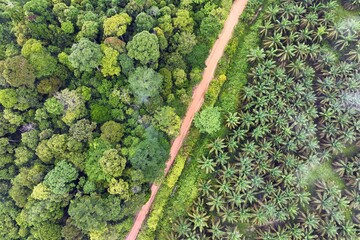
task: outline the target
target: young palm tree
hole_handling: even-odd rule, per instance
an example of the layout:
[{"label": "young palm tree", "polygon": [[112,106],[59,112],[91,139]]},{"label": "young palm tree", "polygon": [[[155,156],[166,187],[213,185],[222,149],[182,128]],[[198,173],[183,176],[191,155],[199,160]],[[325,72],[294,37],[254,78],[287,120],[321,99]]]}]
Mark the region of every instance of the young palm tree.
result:
[{"label": "young palm tree", "polygon": [[181,238],[185,238],[188,237],[191,231],[191,223],[187,220],[189,219],[183,218],[178,218],[175,222],[174,226],[173,224],[173,229],[177,235],[178,238],[177,239]]},{"label": "young palm tree", "polygon": [[216,164],[214,160],[215,159],[208,158],[204,156],[202,156],[198,161],[200,165],[200,169],[205,170],[205,173],[211,173],[215,171],[215,168]]},{"label": "young palm tree", "polygon": [[346,54],[347,58],[347,61],[351,62],[355,62],[360,63],[360,44],[359,42],[356,46],[356,48],[352,49]]},{"label": "young palm tree", "polygon": [[227,196],[227,199],[230,204],[231,208],[236,208],[234,207],[241,208],[241,206],[245,201],[243,197],[243,194],[240,193],[240,191],[232,191],[230,195]]},{"label": "young palm tree", "polygon": [[201,232],[205,229],[204,228],[208,227],[208,226],[207,222],[210,216],[207,215],[206,212],[199,211],[196,207],[195,209],[193,209],[192,213],[190,213],[188,214],[190,218],[190,222],[194,223],[193,224],[193,230],[199,229],[200,233]]},{"label": "young palm tree", "polygon": [[234,129],[238,126],[240,119],[240,117],[239,117],[237,112],[231,113],[230,111],[227,115],[226,120],[226,127],[228,127],[230,129]]},{"label": "young palm tree", "polygon": [[354,240],[358,239],[359,233],[359,232],[356,227],[354,223],[347,221],[342,225],[340,227],[340,233],[339,235],[344,239]]},{"label": "young palm tree", "polygon": [[217,137],[219,138],[216,138],[213,142],[208,145],[208,146],[210,149],[209,153],[215,152],[214,153],[216,154],[214,155],[219,155],[219,154],[224,152],[224,148],[226,147],[226,143],[225,145],[224,140],[225,139]]},{"label": "young palm tree", "polygon": [[320,236],[324,237],[325,239],[329,239],[329,240],[333,239],[337,239],[336,236],[337,238],[338,227],[331,221],[327,220],[322,222],[321,223],[317,231],[318,232]]},{"label": "young palm tree", "polygon": [[215,161],[217,165],[219,165],[223,166],[229,162],[230,158],[231,157],[229,157],[227,152],[223,152],[225,153],[219,153],[221,154],[217,155]]},{"label": "young palm tree", "polygon": [[247,56],[248,61],[252,63],[257,62],[255,63],[262,62],[264,60],[266,55],[263,48],[257,47],[255,49],[251,49],[249,54]]},{"label": "young palm tree", "polygon": [[274,25],[270,20],[266,20],[262,25],[259,29],[260,29],[260,34],[262,37],[267,36],[270,34],[271,30],[273,30],[274,26]]},{"label": "young palm tree", "polygon": [[224,232],[220,223],[220,221],[215,222],[212,218],[210,226],[208,231],[209,231],[210,234],[211,232],[211,239],[223,239],[224,233]]},{"label": "young palm tree", "polygon": [[222,208],[219,214],[222,222],[225,223],[229,223],[233,224],[237,222],[238,218],[237,210],[236,212],[234,209],[228,208]]},{"label": "young palm tree", "polygon": [[213,186],[211,180],[206,181],[202,180],[199,183],[199,189],[202,196],[208,196],[213,193]]},{"label": "young palm tree", "polygon": [[240,176],[236,177],[234,176],[233,180],[232,178],[233,184],[233,186],[235,190],[235,192],[246,192],[246,190],[251,188],[251,184],[250,180],[246,179],[248,178],[244,176]]},{"label": "young palm tree", "polygon": [[270,5],[267,10],[266,12],[265,19],[265,20],[269,20],[274,21],[277,19],[277,15],[280,11],[280,7],[277,5]]},{"label": "young palm tree", "polygon": [[276,49],[277,49],[282,46],[282,42],[285,38],[283,37],[281,33],[274,33],[274,35],[270,36],[265,38],[263,42],[263,45],[265,49],[269,49],[273,47]]},{"label": "young palm tree", "polygon": [[223,195],[219,194],[215,192],[214,194],[209,196],[208,198],[207,205],[210,206],[210,211],[212,211],[216,210],[216,212],[219,212],[221,208],[225,207],[225,201]]},{"label": "young palm tree", "polygon": [[234,228],[230,227],[226,227],[226,233],[225,231],[226,240],[239,240],[243,239],[242,236],[242,235],[238,229],[237,228],[237,227]]},{"label": "young palm tree", "polygon": [[300,240],[304,239],[304,233],[305,233],[303,228],[302,228],[300,224],[297,223],[291,226],[288,226],[288,229],[290,229],[289,233],[290,233],[291,238],[295,240]]},{"label": "young palm tree", "polygon": [[247,135],[247,131],[241,128],[237,128],[236,130],[233,130],[233,136],[237,139],[238,143],[243,141]]},{"label": "young palm tree", "polygon": [[300,212],[298,219],[298,220],[302,225],[303,223],[304,228],[311,231],[314,230],[318,229],[318,228],[320,221],[319,217],[316,214],[308,212]]}]

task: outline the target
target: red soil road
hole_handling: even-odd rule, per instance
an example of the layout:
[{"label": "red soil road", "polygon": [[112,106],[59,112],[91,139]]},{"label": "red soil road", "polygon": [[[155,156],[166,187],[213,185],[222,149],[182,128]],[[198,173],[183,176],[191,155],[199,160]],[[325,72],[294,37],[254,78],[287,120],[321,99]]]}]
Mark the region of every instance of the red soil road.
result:
[{"label": "red soil road", "polygon": [[[208,89],[210,83],[213,78],[218,63],[224,52],[226,46],[231,38],[234,29],[238,22],[240,16],[245,8],[248,0],[235,0],[232,6],[228,17],[221,32],[210,53],[206,61],[206,67],[204,70],[202,80],[193,92],[192,101],[189,106],[186,114],[181,126],[179,135],[174,141],[170,150],[170,157],[166,163],[166,167],[164,172],[164,176],[167,175],[187,135],[193,120],[194,116],[200,109],[204,101],[204,96]],[[142,208],[136,217],[134,224],[126,240],[135,240],[148,213],[149,213],[151,206],[160,187],[159,185],[153,184],[151,187],[151,195],[147,203]]]}]

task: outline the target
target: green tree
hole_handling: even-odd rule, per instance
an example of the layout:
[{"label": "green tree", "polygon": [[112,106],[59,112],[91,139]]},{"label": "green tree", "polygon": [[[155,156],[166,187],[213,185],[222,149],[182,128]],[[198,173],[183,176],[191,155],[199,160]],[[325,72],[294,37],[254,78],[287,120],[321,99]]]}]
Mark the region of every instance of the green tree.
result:
[{"label": "green tree", "polygon": [[127,26],[128,25],[130,24],[132,19],[131,18],[127,13],[119,13],[121,14],[117,14],[109,18],[105,19],[103,24],[104,34],[107,36],[116,36],[120,37],[121,36],[126,32]]},{"label": "green tree", "polygon": [[172,138],[176,137],[179,133],[181,123],[181,119],[176,113],[174,108],[168,106],[164,106],[166,107],[163,107],[155,113],[154,118],[154,124],[158,129],[167,133],[170,138]]},{"label": "green tree", "polygon": [[19,228],[15,221],[18,214],[19,214],[18,210],[12,201],[6,201],[2,200],[1,202],[0,200],[0,237],[3,239],[19,239],[19,237],[18,232]]},{"label": "green tree", "polygon": [[136,60],[140,61],[140,63],[145,65],[149,63],[157,63],[158,60],[160,56],[159,45],[158,39],[156,35],[152,34],[147,31],[142,31],[134,36],[132,40],[127,44],[128,55],[132,58],[136,59]]},{"label": "green tree", "polygon": [[71,49],[71,53],[68,58],[74,68],[80,70],[78,71],[86,72],[90,72],[95,68],[99,66],[103,55],[100,48],[100,45],[97,44],[85,38],[81,38],[83,39],[80,39],[79,43],[73,45]]},{"label": "green tree", "polygon": [[197,43],[196,36],[192,33],[186,32],[182,32],[180,33],[176,33],[173,37],[173,48],[181,54],[184,55],[191,53],[194,47]]},{"label": "green tree", "polygon": [[145,179],[148,181],[152,181],[162,173],[164,166],[164,164],[167,159],[169,155],[169,143],[166,141],[164,136],[153,128],[150,127],[146,129],[145,135],[145,139],[135,146],[135,153],[130,157],[130,161],[132,165],[135,169],[139,169],[143,171]]},{"label": "green tree", "polygon": [[82,25],[81,30],[78,34],[77,37],[77,39],[86,38],[92,39],[96,38],[97,35],[99,31],[99,26],[98,22],[94,21],[84,21]]},{"label": "green tree", "polygon": [[3,107],[7,108],[11,108],[15,106],[15,105],[18,101],[17,100],[17,95],[15,90],[10,88],[6,88],[8,89],[1,89],[0,92],[0,104],[4,106]]},{"label": "green tree", "polygon": [[2,74],[8,84],[14,87],[18,87],[24,85],[24,86],[33,87],[35,79],[35,77],[32,66],[29,63],[24,57],[20,56],[17,56],[6,59],[4,62],[4,68]]},{"label": "green tree", "polygon": [[109,122],[105,122],[101,127],[101,137],[111,143],[118,143],[121,139],[124,134],[124,126],[119,123],[112,121],[107,121]]},{"label": "green tree", "polygon": [[113,177],[117,177],[121,176],[126,164],[126,160],[124,157],[120,156],[119,152],[115,149],[110,149],[105,151],[99,161],[100,165],[102,169],[105,174]]},{"label": "green tree", "polygon": [[121,70],[119,64],[118,65],[117,60],[119,53],[119,52],[112,48],[105,45],[102,45],[101,48],[104,54],[104,56],[101,61],[101,71],[104,77],[110,76],[114,76],[114,75],[118,76],[119,75]]},{"label": "green tree", "polygon": [[78,91],[74,90],[65,89],[55,94],[55,98],[63,105],[64,109],[64,115],[62,119],[67,125],[71,125],[73,121],[74,121],[83,117],[86,115],[86,111],[85,102],[82,96]]},{"label": "green tree", "polygon": [[70,192],[75,186],[75,184],[71,182],[77,179],[78,175],[77,169],[73,167],[73,165],[63,160],[63,161],[58,162],[53,170],[52,170],[45,176],[44,181],[44,185],[49,187],[52,193],[56,194],[57,195],[63,195]]},{"label": "green tree", "polygon": [[120,195],[120,198],[125,200],[129,200],[130,198],[129,184],[125,181],[121,179],[117,179],[119,180],[112,178],[109,184],[108,192],[111,194],[115,194]]},{"label": "green tree", "polygon": [[69,133],[72,137],[78,141],[87,142],[87,141],[91,141],[93,136],[93,132],[96,128],[96,123],[90,121],[86,119],[81,119],[71,126],[69,130]]},{"label": "green tree", "polygon": [[108,221],[113,221],[120,220],[121,216],[121,203],[119,198],[111,195],[105,198],[95,194],[91,194],[90,196],[85,195],[77,198],[71,201],[68,212],[72,220],[74,225],[80,229],[85,232],[103,230],[106,226]]},{"label": "green tree", "polygon": [[210,43],[216,39],[220,31],[222,25],[221,24],[217,18],[213,16],[209,16],[202,19],[200,27],[200,36],[208,42],[210,42]]},{"label": "green tree", "polygon": [[26,58],[29,58],[32,54],[39,53],[44,53],[45,51],[44,47],[43,47],[41,42],[38,40],[34,39],[30,39],[26,41],[26,42],[23,46],[21,50],[21,54]]},{"label": "green tree", "polygon": [[221,114],[218,108],[212,107],[207,107],[199,113],[196,114],[194,121],[195,125],[199,130],[201,132],[205,132],[211,134],[216,132],[220,129],[221,123]]},{"label": "green tree", "polygon": [[158,73],[156,72],[152,69],[144,67],[138,67],[134,72],[130,74],[129,79],[130,88],[135,96],[136,100],[138,103],[142,103],[146,102],[151,98],[155,97],[159,95],[159,90],[161,86],[163,77]]},{"label": "green tree", "polygon": [[112,148],[111,144],[102,138],[97,138],[90,142],[90,147],[88,151],[88,155],[86,159],[85,166],[85,172],[89,178],[89,180],[96,182],[105,181],[106,179],[106,175],[101,166],[99,162],[99,161],[102,157],[105,151],[110,149]]},{"label": "green tree", "polygon": [[153,28],[155,24],[155,20],[149,15],[143,12],[141,12],[141,13],[137,15],[135,20],[136,28],[137,32],[148,31],[149,31]]},{"label": "green tree", "polygon": [[188,10],[183,9],[179,9],[176,14],[176,18],[173,19],[173,23],[174,27],[180,30],[180,31],[192,33],[193,31],[194,21],[190,16],[190,14]]}]

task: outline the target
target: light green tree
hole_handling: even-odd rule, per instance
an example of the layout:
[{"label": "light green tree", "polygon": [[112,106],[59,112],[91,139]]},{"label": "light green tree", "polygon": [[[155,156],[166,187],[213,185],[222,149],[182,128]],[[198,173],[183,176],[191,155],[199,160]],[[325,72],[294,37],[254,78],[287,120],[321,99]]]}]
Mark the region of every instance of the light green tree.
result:
[{"label": "light green tree", "polygon": [[117,60],[119,53],[119,52],[112,48],[105,45],[102,45],[101,47],[102,51],[104,54],[104,56],[101,61],[101,71],[104,77],[110,76],[114,76],[114,75],[118,76],[120,73],[121,69],[117,61]]},{"label": "light green tree", "polygon": [[105,19],[103,24],[104,34],[107,36],[121,36],[126,32],[127,26],[128,25],[130,24],[132,19],[131,18],[127,13],[119,13],[121,14],[117,14],[109,18]]},{"label": "light green tree", "polygon": [[221,123],[221,114],[218,108],[214,107],[207,107],[199,113],[196,114],[194,121],[195,125],[199,130],[201,132],[205,132],[211,134],[218,131],[220,129]]},{"label": "light green tree", "polygon": [[160,56],[159,45],[157,36],[154,34],[152,34],[147,31],[142,31],[134,36],[132,40],[129,42],[127,46],[128,54],[130,57],[140,61],[140,63],[145,65],[149,63],[157,63],[158,60]]}]

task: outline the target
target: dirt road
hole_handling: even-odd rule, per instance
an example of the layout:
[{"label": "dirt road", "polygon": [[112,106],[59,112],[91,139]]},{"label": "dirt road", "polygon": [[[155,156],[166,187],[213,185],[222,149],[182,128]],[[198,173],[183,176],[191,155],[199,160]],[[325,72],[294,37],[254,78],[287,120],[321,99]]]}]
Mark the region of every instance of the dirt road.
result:
[{"label": "dirt road", "polygon": [[[233,4],[228,17],[224,25],[224,27],[213,47],[205,63],[207,67],[205,67],[202,80],[193,92],[192,101],[189,106],[186,114],[181,126],[180,133],[174,141],[170,150],[170,157],[166,164],[164,175],[166,176],[170,169],[180,149],[189,130],[195,114],[199,111],[204,101],[204,97],[210,83],[213,78],[218,63],[224,52],[226,46],[232,35],[233,30],[238,22],[239,17],[242,13],[248,1],[249,0],[235,0]],[[151,194],[150,198],[137,215],[135,222],[126,240],[135,240],[148,213],[155,198],[160,186],[153,184],[151,188]]]}]

